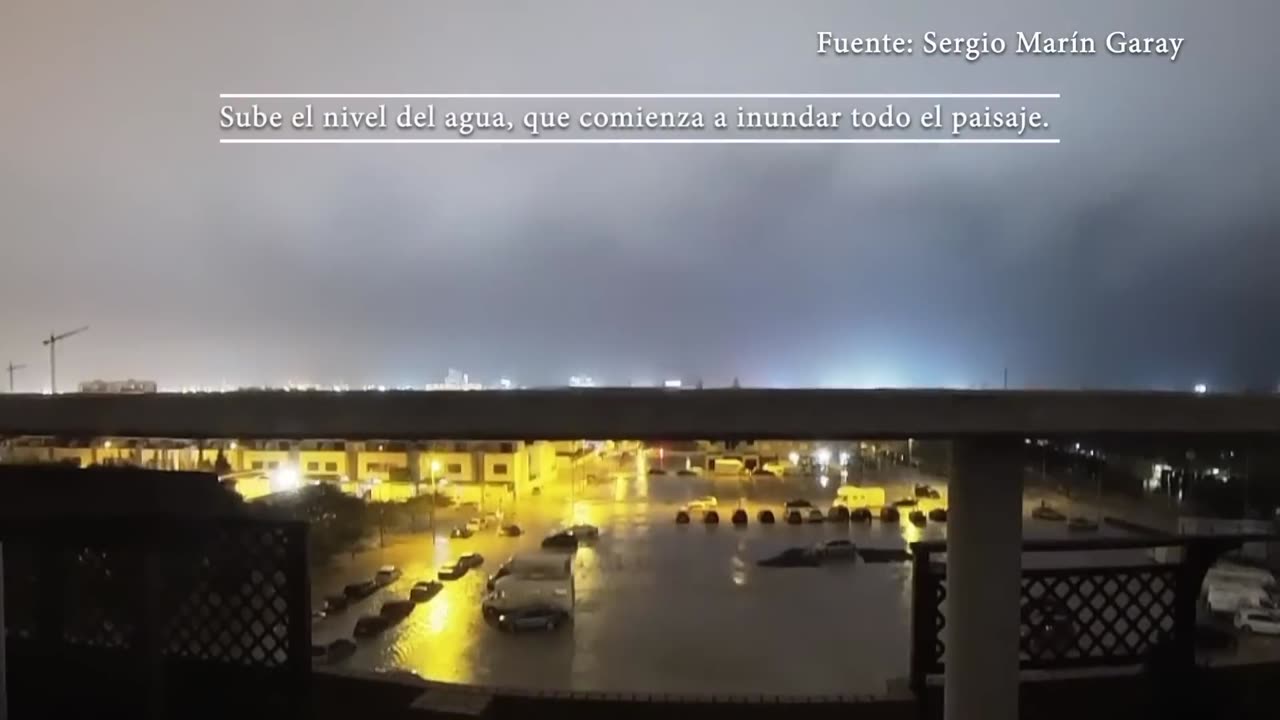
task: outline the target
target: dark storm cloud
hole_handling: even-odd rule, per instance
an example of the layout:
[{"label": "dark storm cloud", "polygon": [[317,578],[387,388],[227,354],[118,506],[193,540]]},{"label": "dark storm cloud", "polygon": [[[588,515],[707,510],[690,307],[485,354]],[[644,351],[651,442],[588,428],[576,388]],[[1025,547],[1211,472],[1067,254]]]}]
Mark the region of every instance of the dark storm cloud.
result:
[{"label": "dark storm cloud", "polygon": [[[338,3],[52,3],[18,0],[0,8],[2,96],[0,174],[4,251],[0,273],[0,351],[40,368],[39,336],[90,322],[94,331],[66,345],[63,379],[145,375],[166,382],[426,382],[453,366],[487,378],[506,373],[528,383],[559,382],[573,372],[624,380],[672,375],[771,384],[997,384],[1006,365],[1014,383],[1063,386],[1275,383],[1280,334],[1269,314],[1280,302],[1276,283],[1280,159],[1272,125],[1280,88],[1266,80],[1280,59],[1268,36],[1280,18],[1275,2],[1248,0],[1221,7],[1186,1],[1032,7],[1025,3],[776,2],[443,4],[422,2]],[[1062,92],[1045,106],[1062,146],[985,148],[219,147],[215,123],[219,92]],[[920,35],[930,29],[951,34],[1079,31],[1100,37],[1110,30],[1187,36],[1181,59],[998,57],[972,64],[939,58],[833,59],[813,55],[813,33]]]}]

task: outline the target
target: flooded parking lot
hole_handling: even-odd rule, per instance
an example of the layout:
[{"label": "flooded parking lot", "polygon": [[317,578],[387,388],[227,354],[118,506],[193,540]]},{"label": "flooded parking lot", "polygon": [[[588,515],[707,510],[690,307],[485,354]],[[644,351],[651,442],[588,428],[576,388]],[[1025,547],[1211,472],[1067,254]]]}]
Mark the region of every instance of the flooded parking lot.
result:
[{"label": "flooded parking lot", "polygon": [[[453,582],[403,622],[375,638],[364,640],[344,666],[368,670],[404,670],[432,680],[539,689],[686,693],[797,694],[879,694],[889,681],[906,676],[909,654],[910,564],[851,564],[785,569],[757,567],[756,561],[785,549],[842,537],[864,547],[901,548],[913,540],[945,538],[945,524],[880,523],[759,524],[755,512],[762,507],[780,508],[781,500],[752,497],[742,500],[752,516],[748,528],[730,526],[727,516],[738,503],[731,488],[716,486],[723,522],[717,526],[674,524],[675,513],[682,503],[708,489],[682,478],[631,475],[581,494],[571,505],[549,501],[520,507],[518,521],[527,532],[520,538],[504,538],[489,530],[467,539],[448,539],[444,525],[433,543],[428,534],[407,538],[316,575],[317,595],[337,590],[346,582],[369,577],[379,564],[392,563],[404,569],[404,577],[346,612],[316,623],[316,643],[349,636],[359,614],[375,612],[385,598],[404,597],[414,581],[435,577],[435,568],[465,552],[480,552],[486,565]],[[573,624],[553,633],[504,634],[483,623],[479,608],[487,575],[513,553],[537,548],[542,538],[571,515],[574,520],[599,526],[601,539],[578,550],[574,562],[578,602]],[[1028,537],[1065,537],[1063,525],[1026,519]],[[917,478],[907,475],[888,481],[890,499],[909,494]],[[1142,551],[1107,552],[1106,563],[1146,561]],[[1052,563],[1102,561],[1079,553],[1055,554]]]}]

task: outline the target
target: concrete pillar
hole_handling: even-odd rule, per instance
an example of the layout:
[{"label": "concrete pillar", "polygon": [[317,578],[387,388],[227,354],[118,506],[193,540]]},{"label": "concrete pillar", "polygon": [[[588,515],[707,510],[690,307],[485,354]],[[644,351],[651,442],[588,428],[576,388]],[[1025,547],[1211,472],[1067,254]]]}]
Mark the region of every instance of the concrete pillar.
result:
[{"label": "concrete pillar", "polygon": [[949,498],[947,560],[946,635],[944,706],[946,720],[1015,720],[1018,716],[1022,491],[1021,471],[1017,458],[1017,442],[983,438],[958,440],[953,445]]}]

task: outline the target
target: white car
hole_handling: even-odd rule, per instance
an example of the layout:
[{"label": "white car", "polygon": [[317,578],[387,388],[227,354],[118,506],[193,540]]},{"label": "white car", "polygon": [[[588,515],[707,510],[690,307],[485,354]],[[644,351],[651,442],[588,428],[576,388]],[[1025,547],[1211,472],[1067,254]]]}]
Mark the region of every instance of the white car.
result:
[{"label": "white car", "polygon": [[374,583],[379,586],[385,586],[395,581],[401,576],[401,572],[396,566],[390,565],[380,567],[375,575]]},{"label": "white car", "polygon": [[480,518],[470,518],[466,524],[466,528],[472,532],[478,532],[483,529],[484,525]]},{"label": "white car", "polygon": [[695,499],[688,504],[688,511],[692,512],[697,511],[704,511],[716,509],[718,505],[718,500],[713,496],[703,496]]},{"label": "white car", "polygon": [[1256,608],[1244,608],[1236,612],[1234,622],[1236,628],[1254,633],[1270,635],[1280,635],[1280,611]]}]

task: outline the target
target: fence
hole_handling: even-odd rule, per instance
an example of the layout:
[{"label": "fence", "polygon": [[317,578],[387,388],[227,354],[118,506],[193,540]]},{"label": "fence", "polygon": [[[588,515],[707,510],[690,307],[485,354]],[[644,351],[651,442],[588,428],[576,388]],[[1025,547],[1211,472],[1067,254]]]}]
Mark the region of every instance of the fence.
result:
[{"label": "fence", "polygon": [[310,604],[305,525],[240,518],[115,517],[5,521],[0,530],[3,553],[4,609],[10,709],[13,717],[100,714],[123,710],[142,716],[222,716],[237,710],[294,714],[307,701],[310,666]]},{"label": "fence", "polygon": [[[1023,568],[1021,580],[1020,665],[1026,671],[1134,665],[1151,660],[1156,653],[1188,666],[1194,662],[1197,601],[1206,571],[1221,554],[1250,541],[1267,540],[1267,536],[1240,535],[1128,539],[1105,539],[1025,542],[1023,552],[1103,551],[1173,547],[1181,549],[1182,562],[1076,567]],[[946,551],[946,542],[913,543],[913,597],[911,679],[913,690],[923,691],[929,676],[942,673],[945,666],[947,570],[940,558]]]}]

